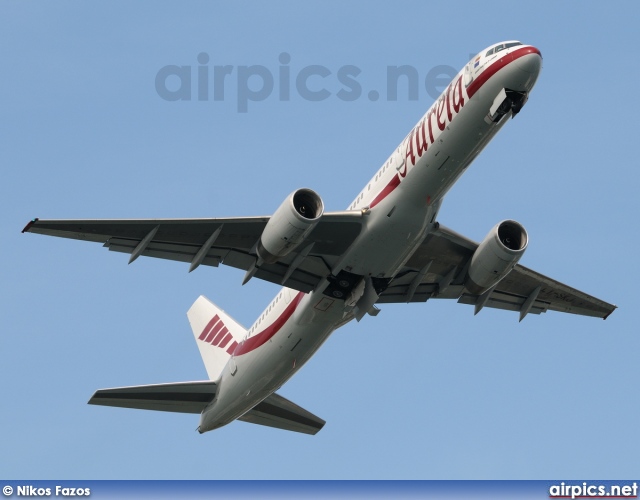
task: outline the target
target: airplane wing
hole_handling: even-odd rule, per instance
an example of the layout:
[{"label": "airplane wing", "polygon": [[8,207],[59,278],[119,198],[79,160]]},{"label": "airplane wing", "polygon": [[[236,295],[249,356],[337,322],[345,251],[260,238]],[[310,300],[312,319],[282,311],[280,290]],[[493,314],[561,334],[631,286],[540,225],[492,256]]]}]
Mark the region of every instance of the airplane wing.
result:
[{"label": "airplane wing", "polygon": [[484,306],[520,312],[520,321],[529,313],[539,314],[550,310],[596,317],[605,319],[615,310],[615,306],[545,276],[518,264],[511,272],[492,289],[479,296],[468,293],[463,285],[471,258],[478,244],[444,226],[440,226],[426,237],[424,241],[390,285],[382,294],[377,303],[425,302],[430,298],[442,298],[457,299],[459,303],[474,305],[476,315]]},{"label": "airplane wing", "polygon": [[[101,243],[111,251],[131,253],[130,263],[140,255],[186,262],[191,264],[190,271],[202,264],[217,267],[220,263],[248,271],[252,269],[256,260],[254,249],[270,217],[242,217],[234,218],[112,220],[46,220],[34,219],[21,231]],[[317,225],[299,248],[272,264],[262,264],[253,275],[257,278],[283,285],[307,293],[331,272],[331,266],[346,250],[360,233],[362,225],[362,211],[357,211],[324,213]],[[314,244],[310,251],[305,254],[310,244]]]},{"label": "airplane wing", "polygon": [[88,404],[150,410],[200,414],[213,399],[217,389],[216,383],[211,381],[197,381],[195,382],[184,382],[135,386],[97,390],[88,402]]},{"label": "airplane wing", "polygon": [[314,435],[321,430],[326,422],[280,395],[273,393],[268,397],[238,419],[245,422],[278,428],[280,429]]},{"label": "airplane wing", "polygon": [[[463,282],[472,256],[478,244],[442,225],[431,232],[376,303],[423,302],[431,298],[457,299],[461,303],[474,305],[477,312],[485,306],[521,312],[521,319],[529,313],[539,314],[550,310],[606,318],[616,307],[538,273],[518,264],[495,288],[480,296],[470,294],[464,290]],[[194,219],[95,220],[32,220],[22,231],[103,243],[109,250],[131,254],[130,263],[141,255],[191,263],[191,271],[200,264],[218,267],[220,263],[249,271],[256,261],[253,251],[270,217],[242,217],[244,218]],[[319,223],[299,248],[272,264],[262,264],[255,273],[255,277],[308,293],[331,272],[332,266],[358,236],[362,227],[362,211],[346,211],[323,214]],[[312,243],[313,247],[307,255],[303,251]],[[428,270],[416,280],[429,263]]]}]

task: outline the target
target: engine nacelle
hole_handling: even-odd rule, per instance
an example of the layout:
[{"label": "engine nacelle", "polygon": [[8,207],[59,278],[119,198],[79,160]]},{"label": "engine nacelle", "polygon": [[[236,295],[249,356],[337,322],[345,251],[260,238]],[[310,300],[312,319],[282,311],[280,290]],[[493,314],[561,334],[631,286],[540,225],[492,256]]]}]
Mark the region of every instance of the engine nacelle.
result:
[{"label": "engine nacelle", "polygon": [[310,189],[303,188],[295,191],[289,195],[272,216],[265,227],[257,247],[257,255],[263,262],[272,263],[291,252],[304,241],[319,221],[324,211],[324,204],[319,195]]},{"label": "engine nacelle", "polygon": [[476,250],[472,258],[465,283],[467,290],[474,294],[481,294],[501,281],[515,266],[526,249],[528,242],[528,235],[523,226],[514,220],[507,220],[499,223],[491,230]]}]

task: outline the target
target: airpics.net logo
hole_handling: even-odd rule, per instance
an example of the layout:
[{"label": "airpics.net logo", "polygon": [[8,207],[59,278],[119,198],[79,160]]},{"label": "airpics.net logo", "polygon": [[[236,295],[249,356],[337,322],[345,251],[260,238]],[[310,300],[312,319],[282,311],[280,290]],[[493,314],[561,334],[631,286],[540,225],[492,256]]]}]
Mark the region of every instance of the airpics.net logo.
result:
[{"label": "airpics.net logo", "polygon": [[202,52],[196,56],[197,64],[176,65],[170,64],[159,69],[155,77],[155,90],[159,97],[166,101],[223,101],[235,98],[237,113],[247,113],[251,104],[272,99],[285,102],[298,98],[310,102],[321,102],[333,98],[345,102],[353,102],[363,98],[373,102],[380,100],[395,101],[402,99],[417,101],[425,95],[436,100],[459,71],[448,65],[437,65],[422,71],[412,65],[387,65],[384,72],[384,83],[363,89],[364,71],[357,65],[348,64],[333,69],[321,64],[296,64],[289,53],[281,52],[271,67],[262,64],[240,65],[220,64],[212,61],[208,53]]},{"label": "airpics.net logo", "polygon": [[604,498],[608,499],[617,498],[637,498],[638,494],[638,487],[636,482],[624,485],[618,484],[592,484],[585,482],[578,484],[572,484],[561,482],[560,484],[552,485],[549,489],[549,498],[554,499],[587,499]]}]

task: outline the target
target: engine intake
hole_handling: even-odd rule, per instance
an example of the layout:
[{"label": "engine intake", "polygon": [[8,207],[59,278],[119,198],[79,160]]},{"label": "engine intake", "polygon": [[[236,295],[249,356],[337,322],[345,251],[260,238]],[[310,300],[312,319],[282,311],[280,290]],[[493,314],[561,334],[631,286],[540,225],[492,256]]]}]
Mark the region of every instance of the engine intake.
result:
[{"label": "engine intake", "polygon": [[512,220],[505,220],[494,226],[474,252],[465,282],[465,286],[469,292],[479,295],[499,283],[513,268],[524,253],[528,244],[528,234],[522,225]]},{"label": "engine intake", "polygon": [[261,236],[257,249],[259,259],[267,263],[272,263],[287,255],[303,242],[319,221],[324,211],[324,204],[319,195],[310,189],[303,188],[295,191],[288,196],[269,220]]}]

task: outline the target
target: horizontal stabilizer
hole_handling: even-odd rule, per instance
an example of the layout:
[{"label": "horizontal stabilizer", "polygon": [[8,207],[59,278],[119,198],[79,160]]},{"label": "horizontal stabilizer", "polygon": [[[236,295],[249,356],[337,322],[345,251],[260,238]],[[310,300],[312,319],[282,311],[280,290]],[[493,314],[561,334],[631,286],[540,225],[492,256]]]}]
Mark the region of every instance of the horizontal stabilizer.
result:
[{"label": "horizontal stabilizer", "polygon": [[325,421],[316,416],[278,394],[274,393],[268,397],[238,419],[242,421],[297,432],[315,435],[324,426]]},{"label": "horizontal stabilizer", "polygon": [[184,382],[123,387],[97,390],[87,404],[151,410],[199,414],[215,396],[217,387],[215,383],[210,381],[197,381],[193,382]]}]

